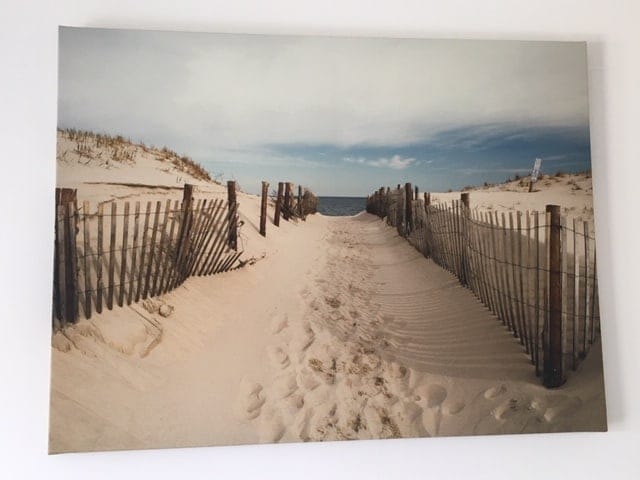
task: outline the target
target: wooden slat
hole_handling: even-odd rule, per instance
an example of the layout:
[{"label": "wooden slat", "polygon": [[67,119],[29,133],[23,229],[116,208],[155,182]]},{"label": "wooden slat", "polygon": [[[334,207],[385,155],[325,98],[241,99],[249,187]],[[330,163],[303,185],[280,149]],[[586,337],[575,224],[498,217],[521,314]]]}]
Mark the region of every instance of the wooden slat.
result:
[{"label": "wooden slat", "polygon": [[540,360],[540,373],[542,374],[543,367],[546,360],[545,355],[548,348],[549,340],[549,334],[548,330],[549,324],[549,309],[550,305],[549,300],[549,270],[550,266],[549,257],[550,218],[549,212],[545,212],[544,232],[545,231],[543,246],[544,250],[542,274],[541,276],[543,297],[542,301],[543,307],[543,319],[541,333],[541,347],[539,351],[541,357]]},{"label": "wooden slat", "polygon": [[186,235],[184,238],[183,248],[177,264],[177,269],[179,273],[179,277],[174,285],[174,288],[183,282],[186,277],[187,271],[187,264],[189,260],[192,247],[194,232],[199,215],[201,204],[201,200],[198,200],[195,207],[191,211],[187,220]]},{"label": "wooden slat", "polygon": [[283,195],[284,183],[279,181],[278,186],[277,195],[276,199],[274,215],[274,225],[279,226],[280,217],[283,203]]},{"label": "wooden slat", "polygon": [[495,309],[492,301],[491,294],[489,290],[489,276],[487,260],[486,256],[487,254],[484,248],[483,242],[485,237],[486,229],[481,222],[479,213],[476,210],[473,214],[473,219],[475,223],[472,227],[474,231],[475,244],[478,251],[476,254],[478,266],[480,274],[480,286],[484,299],[483,301],[488,308],[495,313]]},{"label": "wooden slat", "polygon": [[597,282],[596,251],[594,245],[593,252],[593,265],[592,272],[593,270],[592,291],[592,299],[590,313],[590,345],[595,341],[595,319],[596,321],[595,312],[599,310],[597,310],[598,293],[597,286]]},{"label": "wooden slat", "polygon": [[131,258],[131,268],[130,279],[127,298],[127,304],[129,305],[133,302],[134,294],[135,281],[138,276],[136,270],[137,266],[137,254],[139,246],[139,230],[140,208],[140,202],[136,201],[134,209],[134,218],[133,220],[134,228]]},{"label": "wooden slat", "polygon": [[563,344],[562,333],[562,303],[563,299],[562,292],[563,281],[562,262],[562,231],[560,207],[556,205],[546,205],[546,211],[550,216],[550,234],[547,240],[549,247],[549,266],[548,270],[549,278],[548,285],[549,291],[548,300],[549,304],[548,341],[546,345],[543,366],[543,384],[549,388],[559,387],[563,382],[564,377],[562,355]]},{"label": "wooden slat", "polygon": [[439,235],[440,239],[441,246],[444,256],[444,268],[448,270],[449,272],[454,273],[452,266],[452,258],[450,245],[449,230],[450,232],[448,209],[446,204],[439,204],[440,213],[441,219],[441,234]]},{"label": "wooden slat", "polygon": [[517,241],[515,237],[515,229],[513,212],[510,210],[509,215],[508,233],[506,237],[509,245],[508,251],[510,267],[509,269],[511,276],[508,286],[508,290],[510,299],[510,304],[512,315],[514,328],[514,332],[522,345],[524,342],[520,314],[518,294],[517,263]]},{"label": "wooden slat", "polygon": [[77,210],[75,202],[71,202],[67,204],[68,221],[67,225],[68,229],[68,249],[67,265],[69,269],[66,276],[67,280],[73,289],[73,295],[67,290],[68,299],[71,305],[68,311],[72,313],[69,318],[72,322],[77,322],[79,311],[79,302],[78,269],[77,260],[78,254],[76,242],[76,236],[78,231],[77,224]]},{"label": "wooden slat", "polygon": [[191,252],[186,267],[185,275],[188,277],[194,264],[202,254],[202,250],[204,239],[206,235],[206,230],[212,218],[212,210],[214,206],[214,202],[210,200],[209,201],[205,200],[200,211],[199,218],[194,228],[193,238]]},{"label": "wooden slat", "polygon": [[[209,275],[216,273],[216,270],[220,264],[222,256],[228,243],[223,231],[221,238],[222,241],[219,244],[212,260],[211,266],[206,274]],[[235,218],[237,211],[238,204],[237,203],[228,211],[228,215],[226,216],[223,228],[226,228],[231,219]]]},{"label": "wooden slat", "polygon": [[534,217],[534,234],[535,256],[535,268],[534,273],[535,293],[534,297],[535,313],[534,338],[534,361],[537,377],[540,373],[539,369],[540,363],[539,348],[540,350],[540,325],[541,321],[540,296],[540,282],[541,276],[540,272],[541,264],[541,247],[539,238],[540,236],[539,231],[540,227],[539,218],[539,212],[535,210]]},{"label": "wooden slat", "polygon": [[500,286],[498,274],[498,269],[495,250],[497,233],[493,222],[493,218],[490,212],[483,213],[483,221],[489,225],[489,228],[484,242],[487,255],[491,257],[489,261],[490,274],[492,289],[493,301],[495,308],[494,312],[502,321],[506,326],[506,318],[502,306],[500,294]]},{"label": "wooden slat", "polygon": [[447,217],[447,245],[450,253],[451,261],[450,268],[453,274],[459,278],[458,265],[457,247],[455,239],[455,230],[454,223],[455,219],[454,206],[454,201],[451,202],[451,207],[447,207]]},{"label": "wooden slat", "polygon": [[498,273],[500,281],[499,285],[500,289],[500,293],[506,324],[510,331],[514,329],[511,322],[512,318],[510,314],[510,301],[507,296],[507,292],[508,280],[506,276],[507,266],[505,263],[506,257],[506,243],[505,239],[506,233],[505,217],[502,213],[502,225],[500,222],[500,217],[497,211],[495,212],[495,216],[499,246],[496,256],[497,259],[496,264],[498,268]]},{"label": "wooden slat", "polygon": [[517,240],[516,244],[517,251],[516,260],[518,265],[517,269],[518,281],[517,290],[519,301],[519,312],[523,337],[522,340],[526,353],[529,353],[529,339],[527,327],[527,323],[524,292],[524,277],[527,271],[523,266],[522,225],[522,212],[517,211],[516,216]]},{"label": "wooden slat", "polygon": [[175,199],[173,208],[171,212],[171,224],[168,239],[168,248],[170,249],[165,256],[164,268],[162,270],[160,281],[159,293],[167,293],[169,286],[169,280],[172,276],[172,272],[175,268],[177,241],[174,236],[179,219],[178,211],[179,207],[179,201]]},{"label": "wooden slat", "polygon": [[572,369],[576,371],[577,365],[577,330],[579,319],[577,308],[578,304],[579,290],[579,266],[577,252],[578,248],[577,235],[577,222],[575,217],[572,222],[572,227],[573,233],[572,238],[573,250],[572,254],[573,268],[573,280],[572,291],[573,295],[571,313],[572,311],[572,331],[571,335],[572,343]]},{"label": "wooden slat", "polygon": [[[513,331],[512,318],[510,311],[510,300],[508,297],[508,279],[507,275],[508,271],[508,265],[505,263],[507,259],[506,254],[507,247],[506,242],[506,225],[504,213],[500,217],[497,211],[495,214],[499,247],[497,254],[497,259],[496,263],[500,280],[499,289],[501,297],[501,301],[503,306],[503,311],[506,324],[510,331]],[[502,223],[499,222],[501,218]]]},{"label": "wooden slat", "polygon": [[107,293],[107,308],[111,311],[113,308],[114,293],[115,283],[115,263],[116,233],[117,207],[115,202],[111,202],[110,229],[109,258]]},{"label": "wooden slat", "polygon": [[[230,217],[229,224],[228,246],[234,250],[237,250],[237,218],[235,215],[232,217]],[[236,189],[236,181],[228,181],[227,184],[228,198],[229,210],[234,209],[237,204]],[[289,196],[289,204],[287,205],[288,209],[291,209],[291,205],[292,199],[290,194]],[[291,183],[286,185],[290,188]]]},{"label": "wooden slat", "polygon": [[196,239],[202,212],[203,201],[202,199],[198,199],[192,209],[188,232],[188,236],[186,240],[184,255],[182,256],[178,265],[181,276],[180,282],[186,278],[187,274],[187,269],[193,255],[195,246]]},{"label": "wooden slat", "polygon": [[466,286],[470,287],[471,281],[471,272],[469,268],[468,261],[466,230],[466,208],[463,202],[456,200],[456,210],[458,218],[457,226],[458,224],[459,251],[460,257],[461,273],[463,277],[463,281]]},{"label": "wooden slat", "polygon": [[590,282],[589,281],[589,277],[590,273],[589,264],[590,251],[588,238],[589,232],[589,226],[587,221],[583,221],[584,250],[584,292],[583,329],[582,327],[583,335],[583,343],[582,354],[586,356],[587,350],[587,335],[588,327],[589,307],[588,296]]},{"label": "wooden slat", "polygon": [[[215,222],[211,228],[211,237],[208,239],[206,249],[207,249],[207,253],[206,257],[198,268],[197,273],[198,276],[205,275],[209,270],[211,262],[215,256],[218,244],[225,236],[225,231],[229,216],[226,205],[223,204],[222,209],[219,210]],[[211,246],[209,249],[209,244],[211,242]]]},{"label": "wooden slat", "polygon": [[148,241],[148,232],[150,215],[152,206],[152,202],[148,200],[146,208],[144,224],[142,234],[142,245],[140,257],[140,265],[139,269],[136,289],[135,302],[138,302],[141,297],[143,292],[144,273],[148,267],[145,263],[147,249],[149,248]]},{"label": "wooden slat", "polygon": [[161,202],[157,200],[154,216],[154,220],[150,244],[149,245],[149,257],[146,272],[143,293],[141,298],[146,299],[148,296],[149,292],[151,288],[151,275],[153,268],[157,246],[156,243],[157,234],[159,219],[161,208]]},{"label": "wooden slat", "polygon": [[232,215],[235,215],[235,210],[228,210],[228,204],[227,207],[227,211],[223,218],[223,222],[219,223],[218,232],[210,251],[207,261],[203,265],[202,274],[207,275],[213,274],[218,261],[224,250],[225,245],[227,245],[228,225],[230,219]]},{"label": "wooden slat", "polygon": [[224,202],[221,200],[217,200],[212,207],[212,211],[211,218],[207,225],[203,241],[203,245],[200,249],[201,253],[192,266],[189,272],[189,275],[197,275],[202,265],[210,258],[211,252],[210,246],[212,241],[215,237],[219,227],[220,220],[225,209]]},{"label": "wooden slat", "polygon": [[432,233],[433,233],[434,255],[437,264],[447,270],[444,252],[442,248],[442,219],[441,204],[435,204],[431,207],[433,208],[432,223],[433,228]]},{"label": "wooden slat", "polygon": [[239,259],[241,255],[244,252],[237,252],[233,257],[230,262],[226,265],[224,271],[229,271],[233,269],[235,264]]},{"label": "wooden slat", "polygon": [[198,201],[194,213],[193,225],[191,231],[191,235],[190,248],[187,255],[184,260],[184,265],[183,269],[184,273],[184,277],[187,277],[192,264],[195,259],[199,255],[199,251],[203,225],[207,219],[207,201],[206,199],[202,201]]},{"label": "wooden slat", "polygon": [[236,252],[231,252],[231,253],[227,255],[222,257],[220,262],[218,266],[214,270],[213,274],[217,274],[222,273],[226,271],[226,267],[230,264],[232,260],[237,254]]},{"label": "wooden slat", "polygon": [[439,216],[439,225],[438,240],[440,249],[442,253],[442,267],[451,272],[451,260],[450,251],[448,247],[447,219],[447,215],[444,204],[438,204]]},{"label": "wooden slat", "polygon": [[162,267],[164,264],[163,260],[165,256],[169,256],[166,250],[166,240],[167,224],[171,203],[171,199],[166,200],[160,234],[160,242],[157,249],[155,270],[152,283],[150,290],[150,296],[153,297],[160,293],[157,286],[161,276]]},{"label": "wooden slat", "polygon": [[102,202],[98,207],[97,217],[98,221],[97,255],[96,268],[96,283],[97,287],[96,292],[96,312],[101,314],[104,293],[103,274],[103,252],[104,248],[103,241],[103,226],[104,210]]},{"label": "wooden slat", "polygon": [[60,277],[60,269],[59,264],[60,260],[59,247],[59,235],[60,237],[58,226],[58,207],[57,203],[54,212],[54,241],[53,286],[53,327],[54,329],[60,326],[60,322],[62,319],[61,308]]},{"label": "wooden slat", "polygon": [[66,300],[66,256],[65,247],[66,231],[65,227],[66,205],[57,205],[56,209],[57,233],[57,237],[58,261],[59,259],[58,268],[59,301],[60,315],[60,321],[63,326],[66,322],[67,315]]},{"label": "wooden slat", "polygon": [[452,219],[453,245],[455,250],[457,275],[460,281],[464,285],[466,285],[465,275],[463,262],[461,229],[460,208],[460,202],[457,200],[452,200],[452,212],[453,214]]},{"label": "wooden slat", "polygon": [[190,233],[193,222],[193,218],[192,199],[188,199],[187,201],[183,200],[181,208],[182,213],[181,215],[180,234],[178,252],[176,259],[175,272],[170,284],[169,289],[173,289],[182,282],[184,273],[181,269],[184,257],[186,256],[189,249],[189,245]]},{"label": "wooden slat", "polygon": [[474,216],[474,220],[476,223],[476,239],[477,247],[479,251],[478,256],[481,267],[481,280],[483,287],[487,306],[497,317],[497,310],[494,301],[491,279],[491,275],[489,259],[489,255],[485,247],[485,240],[488,231],[484,225],[484,220],[482,212],[475,211]]},{"label": "wooden slat", "polygon": [[532,224],[530,212],[527,209],[525,218],[526,238],[525,267],[526,265],[525,285],[524,289],[525,293],[527,325],[529,342],[529,352],[533,364],[534,346],[534,328],[535,318],[533,309],[534,301],[532,293],[532,278],[533,256],[531,233]]},{"label": "wooden slat", "polygon": [[121,308],[124,303],[126,284],[127,258],[128,248],[128,235],[129,213],[130,206],[128,201],[124,203],[123,227],[122,231],[123,233],[121,249],[120,276],[118,298],[118,304]]},{"label": "wooden slat", "polygon": [[83,239],[84,243],[83,250],[84,278],[85,300],[84,304],[85,310],[85,315],[87,319],[90,319],[92,315],[91,296],[92,287],[91,283],[90,252],[90,243],[89,224],[88,220],[90,207],[88,201],[83,201]]},{"label": "wooden slat", "polygon": [[501,276],[500,276],[497,251],[497,244],[499,236],[497,221],[497,213],[495,217],[496,222],[494,224],[494,217],[489,211],[487,215],[490,226],[491,239],[488,242],[491,248],[491,252],[492,260],[491,259],[492,276],[494,287],[495,302],[497,306],[497,314],[502,321],[504,325],[507,325],[507,320],[503,302],[502,293]]},{"label": "wooden slat", "polygon": [[[569,303],[569,291],[568,287],[569,283],[567,262],[569,253],[567,250],[567,231],[566,218],[561,216],[561,267],[562,277],[561,281],[562,289],[562,311],[561,318],[562,324],[561,328],[562,332],[562,347],[563,359],[566,352],[566,345],[568,337],[568,318],[567,311]],[[564,359],[563,361],[563,371],[564,369]]]},{"label": "wooden slat", "polygon": [[465,247],[468,266],[468,271],[470,272],[469,281],[470,286],[475,295],[482,303],[488,307],[488,303],[485,298],[482,283],[482,270],[479,261],[479,245],[477,241],[477,226],[473,217],[474,213],[465,207],[463,207],[466,213],[464,216]]},{"label": "wooden slat", "polygon": [[[260,233],[262,236],[266,236],[267,205],[268,203],[268,191],[269,183],[263,180],[262,185],[261,199],[260,222]],[[299,191],[299,207],[300,215],[302,218],[302,201],[301,194]]]}]

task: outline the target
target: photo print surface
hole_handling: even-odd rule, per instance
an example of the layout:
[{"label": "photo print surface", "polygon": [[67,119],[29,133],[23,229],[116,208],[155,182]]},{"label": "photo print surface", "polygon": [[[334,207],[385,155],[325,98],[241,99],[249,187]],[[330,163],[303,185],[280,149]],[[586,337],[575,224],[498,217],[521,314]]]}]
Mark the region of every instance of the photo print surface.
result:
[{"label": "photo print surface", "polygon": [[585,43],[362,38],[191,33],[60,27],[59,34],[59,87],[56,164],[55,251],[52,290],[50,453],[243,444],[606,430],[591,164]]}]

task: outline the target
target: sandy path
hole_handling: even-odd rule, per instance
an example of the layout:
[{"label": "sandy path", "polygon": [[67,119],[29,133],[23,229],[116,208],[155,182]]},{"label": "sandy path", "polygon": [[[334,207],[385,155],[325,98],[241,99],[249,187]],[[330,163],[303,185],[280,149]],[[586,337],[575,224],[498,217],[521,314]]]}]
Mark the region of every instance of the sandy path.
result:
[{"label": "sandy path", "polygon": [[603,406],[601,374],[597,375],[598,358],[583,363],[580,380],[550,393],[540,386],[519,344],[470,292],[460,286],[455,278],[424,258],[379,219],[366,214],[349,218],[310,217],[306,223],[290,227],[278,238],[277,249],[251,267],[209,278],[193,278],[159,300],[176,308],[170,318],[163,318],[139,305],[110,312],[79,323],[53,339],[51,451],[91,450],[270,442],[486,433],[508,433],[603,428],[604,418],[592,413]]},{"label": "sandy path", "polygon": [[[517,343],[501,324],[468,290],[463,288],[455,277],[422,256],[397,235],[394,229],[388,228],[375,217],[363,216],[354,219],[340,219],[335,222],[329,250],[331,270],[323,272],[324,278],[318,280],[326,295],[333,296],[346,304],[351,303],[352,309],[339,309],[347,320],[353,310],[356,314],[357,327],[348,321],[324,322],[343,338],[354,336],[366,342],[375,344],[377,339],[384,344],[381,351],[386,359],[398,361],[415,370],[475,378],[520,379],[531,374],[531,366]],[[347,292],[355,287],[365,295],[354,302]],[[320,321],[332,317],[323,312],[316,318]],[[359,277],[362,281],[355,285],[352,279]],[[369,315],[358,316],[357,312],[368,312]]]}]

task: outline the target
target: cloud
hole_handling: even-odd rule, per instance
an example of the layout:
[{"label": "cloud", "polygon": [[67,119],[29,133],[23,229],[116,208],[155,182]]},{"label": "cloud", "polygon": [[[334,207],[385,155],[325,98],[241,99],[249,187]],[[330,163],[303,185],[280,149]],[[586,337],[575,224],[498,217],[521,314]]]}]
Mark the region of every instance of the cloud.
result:
[{"label": "cloud", "polygon": [[381,158],[377,160],[370,162],[370,165],[378,167],[386,167],[394,169],[399,170],[405,169],[412,165],[417,164],[415,158],[403,158],[399,155],[395,155],[390,158]]},{"label": "cloud", "polygon": [[361,157],[346,157],[342,160],[348,163],[360,164],[364,164],[368,162],[367,161],[365,158]]},{"label": "cloud", "polygon": [[[466,140],[471,149],[502,125],[525,127],[583,125],[588,123],[585,46],[581,43],[559,42],[516,42],[417,40],[208,34],[63,28],[60,35],[59,114],[60,125],[121,133],[157,144],[167,144],[180,150],[255,149],[268,144],[323,144],[344,147],[363,145],[392,147],[437,140],[440,133],[462,125],[478,127],[477,136]],[[403,164],[396,161],[390,168],[402,168]]]},{"label": "cloud", "polygon": [[397,154],[388,159],[384,157],[372,160],[368,160],[363,157],[346,157],[342,160],[346,162],[363,165],[367,165],[380,168],[389,168],[397,170],[402,170],[414,165],[419,165],[420,162],[413,158],[404,158]]}]

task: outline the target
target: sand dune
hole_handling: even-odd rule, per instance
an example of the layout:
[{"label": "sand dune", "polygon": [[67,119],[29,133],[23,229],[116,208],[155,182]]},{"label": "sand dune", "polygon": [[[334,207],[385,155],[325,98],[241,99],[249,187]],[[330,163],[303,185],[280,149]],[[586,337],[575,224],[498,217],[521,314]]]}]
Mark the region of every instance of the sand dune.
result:
[{"label": "sand dune", "polygon": [[[533,192],[528,193],[528,180],[518,180],[485,187],[473,187],[468,190],[470,194],[470,208],[485,211],[491,211],[506,212],[515,210],[544,212],[546,204],[552,204],[561,206],[562,214],[566,216],[569,222],[575,220],[593,223],[594,217],[592,180],[590,175],[585,173],[571,174],[565,172],[553,175],[542,175],[536,183]],[[439,193],[432,193],[432,201],[436,203],[460,199],[460,192],[453,192]]]},{"label": "sand dune", "polygon": [[173,313],[165,319],[150,306],[135,305],[84,320],[53,337],[51,452],[291,441],[600,429],[604,426],[601,370],[594,354],[565,387],[551,392],[541,387],[518,344],[494,317],[447,273],[422,256],[375,217],[363,213],[357,217],[337,218],[313,216],[304,224],[290,226],[273,253],[250,268],[213,277],[192,279],[157,301],[173,306]]},{"label": "sand dune", "polygon": [[[53,333],[52,362],[50,452],[58,452],[275,442],[604,429],[606,425],[600,348],[596,348],[562,388],[553,391],[542,388],[522,348],[504,326],[456,278],[425,258],[376,217],[363,213],[353,217],[309,216],[306,222],[282,222],[278,229],[268,219],[267,238],[258,235],[259,197],[239,192],[238,197],[241,226],[239,238],[245,259],[254,259],[246,268],[210,277],[190,278],[175,290],[158,298],[108,311]],[[88,158],[58,134],[58,186],[78,188],[78,201],[89,200],[93,209],[99,202],[179,200],[183,182],[196,184],[196,198],[226,198],[226,187],[173,170],[156,151],[129,144],[129,161],[106,163],[96,147]],[[552,181],[547,190],[531,194],[505,191],[509,185],[471,193],[472,207],[544,209],[544,203],[557,201],[577,214],[591,205],[590,188],[571,190],[566,182]],[[458,193],[434,194],[434,201],[460,198]],[[565,200],[573,195],[576,205]]]}]

